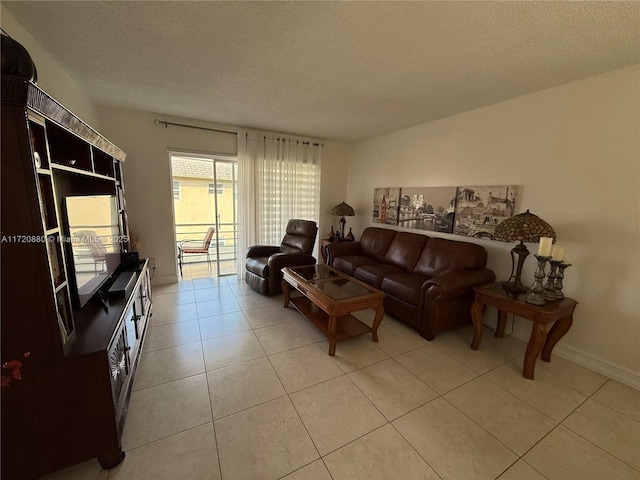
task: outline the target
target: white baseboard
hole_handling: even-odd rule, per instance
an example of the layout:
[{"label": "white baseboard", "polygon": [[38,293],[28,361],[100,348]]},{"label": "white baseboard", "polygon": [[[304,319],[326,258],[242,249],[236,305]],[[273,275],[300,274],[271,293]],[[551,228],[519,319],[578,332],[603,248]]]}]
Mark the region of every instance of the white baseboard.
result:
[{"label": "white baseboard", "polygon": [[640,390],[640,373],[627,368],[570,346],[559,343],[553,348],[553,353],[559,356],[610,378],[635,389]]}]

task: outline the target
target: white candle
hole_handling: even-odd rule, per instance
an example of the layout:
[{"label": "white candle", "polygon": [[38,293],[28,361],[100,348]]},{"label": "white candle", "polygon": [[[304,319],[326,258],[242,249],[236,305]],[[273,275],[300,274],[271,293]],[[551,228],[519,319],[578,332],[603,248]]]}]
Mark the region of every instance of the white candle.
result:
[{"label": "white candle", "polygon": [[553,238],[549,237],[540,237],[539,244],[538,255],[541,256],[551,256]]},{"label": "white candle", "polygon": [[552,256],[553,260],[558,261],[562,261],[564,257],[565,248],[560,246],[554,245],[552,251]]}]

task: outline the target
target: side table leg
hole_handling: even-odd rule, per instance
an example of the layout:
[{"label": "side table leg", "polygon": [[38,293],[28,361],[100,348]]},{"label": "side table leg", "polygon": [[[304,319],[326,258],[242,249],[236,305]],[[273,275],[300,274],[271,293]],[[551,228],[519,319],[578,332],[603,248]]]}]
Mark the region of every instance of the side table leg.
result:
[{"label": "side table leg", "polygon": [[328,353],[331,357],[335,355],[336,345],[336,323],[337,319],[335,315],[331,315],[329,318],[328,329],[329,345],[329,349]]},{"label": "side table leg", "polygon": [[476,300],[472,307],[471,313],[474,330],[474,338],[471,345],[471,350],[478,350],[481,340],[482,332],[482,321],[483,315],[484,305]]},{"label": "side table leg", "polygon": [[376,308],[376,313],[372,326],[372,338],[374,342],[378,342],[377,330],[384,316],[384,309],[382,305],[382,304]]},{"label": "side table leg", "polygon": [[290,288],[288,282],[287,283],[284,279],[282,280],[281,281],[281,287],[284,297],[284,308],[286,308],[289,306],[290,298]]},{"label": "side table leg", "polygon": [[566,334],[571,327],[573,322],[573,315],[557,320],[548,333],[547,338],[542,350],[541,357],[543,361],[550,362],[550,355],[557,342]]},{"label": "side table leg", "polygon": [[503,338],[506,324],[507,316],[507,312],[505,311],[499,310],[498,313],[498,323],[496,328],[495,337],[496,338]]},{"label": "side table leg", "polygon": [[527,347],[523,368],[523,376],[528,379],[534,380],[534,371],[537,358],[545,341],[547,332],[547,324],[539,323],[533,323],[531,334]]}]

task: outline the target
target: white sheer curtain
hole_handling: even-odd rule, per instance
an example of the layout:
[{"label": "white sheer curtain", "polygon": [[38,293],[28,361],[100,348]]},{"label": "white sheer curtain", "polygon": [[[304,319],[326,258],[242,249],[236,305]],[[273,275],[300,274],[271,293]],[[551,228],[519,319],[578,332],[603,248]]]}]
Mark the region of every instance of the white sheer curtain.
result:
[{"label": "white sheer curtain", "polygon": [[239,198],[239,243],[237,273],[239,277],[243,276],[245,259],[244,254],[248,246],[260,244],[265,245],[279,245],[284,234],[289,219],[296,218],[319,221],[321,142],[271,133],[238,131]]}]

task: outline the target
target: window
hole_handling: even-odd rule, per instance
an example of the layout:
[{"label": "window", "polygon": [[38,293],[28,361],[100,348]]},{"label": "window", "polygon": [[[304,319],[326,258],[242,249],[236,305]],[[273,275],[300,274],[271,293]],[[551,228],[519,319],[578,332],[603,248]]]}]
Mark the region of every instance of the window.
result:
[{"label": "window", "polygon": [[173,186],[173,198],[177,200],[180,200],[181,196],[180,186],[180,182],[176,181],[174,181],[172,182]]},{"label": "window", "polygon": [[214,185],[213,183],[209,183],[208,186],[208,191],[209,195],[215,195],[213,194],[223,195],[224,193],[224,185],[220,183]]}]

